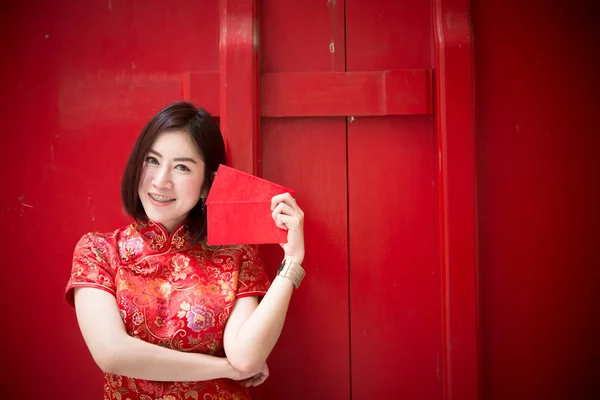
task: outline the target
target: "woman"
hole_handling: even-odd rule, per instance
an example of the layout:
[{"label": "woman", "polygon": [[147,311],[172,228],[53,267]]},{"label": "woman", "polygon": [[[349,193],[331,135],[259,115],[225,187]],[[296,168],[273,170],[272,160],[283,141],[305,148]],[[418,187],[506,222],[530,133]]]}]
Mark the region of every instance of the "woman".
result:
[{"label": "woman", "polygon": [[[284,260],[275,279],[270,284],[254,248],[247,245],[210,247],[206,245],[206,223],[204,203],[219,164],[225,164],[225,147],[218,126],[208,113],[186,102],[177,102],[166,107],[150,120],[141,132],[128,161],[122,181],[122,199],[125,210],[136,220],[130,225],[107,234],[89,233],[81,238],[75,249],[71,276],[66,289],[67,300],[75,306],[77,318],[83,337],[95,361],[105,374],[105,399],[250,399],[246,387],[263,383],[270,373],[265,362],[281,333],[293,289],[298,286],[304,274],[301,266],[304,256],[303,213],[289,193],[275,196],[271,204],[273,223],[287,231],[287,243],[283,244]],[[258,296],[264,296],[259,305]]]}]

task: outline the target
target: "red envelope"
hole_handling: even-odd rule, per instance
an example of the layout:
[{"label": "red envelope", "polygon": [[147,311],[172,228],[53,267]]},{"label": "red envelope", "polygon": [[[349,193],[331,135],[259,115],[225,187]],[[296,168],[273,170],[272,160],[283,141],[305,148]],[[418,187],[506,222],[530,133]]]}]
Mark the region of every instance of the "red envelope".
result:
[{"label": "red envelope", "polygon": [[275,195],[288,192],[293,195],[293,191],[284,187],[224,165],[220,165],[206,201],[207,213],[207,245],[214,245],[283,243],[287,242],[287,231],[277,227],[271,215],[271,198]]}]

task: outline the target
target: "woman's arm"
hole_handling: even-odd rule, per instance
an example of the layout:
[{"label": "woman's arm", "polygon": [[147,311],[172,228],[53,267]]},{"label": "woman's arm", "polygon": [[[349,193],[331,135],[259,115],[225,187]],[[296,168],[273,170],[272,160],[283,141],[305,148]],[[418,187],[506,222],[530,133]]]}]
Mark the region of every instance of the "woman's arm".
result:
[{"label": "woman's arm", "polygon": [[221,358],[202,354],[186,353],[157,346],[132,337],[127,334],[124,324],[120,316],[116,299],[110,294],[102,290],[91,288],[75,288],[75,304],[78,323],[85,341],[96,363],[104,372],[127,376],[141,379],[159,381],[200,381],[221,378],[227,378],[241,380],[252,376],[259,372],[261,368],[243,373],[235,370],[226,358]]},{"label": "woman's arm", "polygon": [[235,305],[226,326],[224,338],[224,344],[227,357],[232,366],[239,371],[246,372],[254,371],[266,362],[267,358],[274,347],[282,331],[293,289],[291,281],[281,277],[276,277],[264,298],[259,305],[256,297],[247,297],[236,300]]},{"label": "woman's arm", "polygon": [[[235,304],[226,326],[224,336],[224,344],[227,357],[232,366],[239,371],[248,372],[255,371],[263,365],[274,347],[281,333],[294,287],[291,281],[281,276],[277,276],[259,305],[256,297],[249,297],[236,300]],[[284,250],[285,258],[301,264],[304,258],[304,242],[303,229],[304,215],[293,197],[287,193],[276,196],[272,199],[272,215],[277,226],[288,231],[286,244],[281,244]]]}]

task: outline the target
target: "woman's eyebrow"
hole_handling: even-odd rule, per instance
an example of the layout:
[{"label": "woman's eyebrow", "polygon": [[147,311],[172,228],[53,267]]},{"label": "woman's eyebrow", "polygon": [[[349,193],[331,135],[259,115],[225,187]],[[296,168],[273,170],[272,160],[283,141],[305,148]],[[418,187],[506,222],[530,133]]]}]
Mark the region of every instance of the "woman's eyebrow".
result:
[{"label": "woman's eyebrow", "polygon": [[196,164],[197,164],[195,160],[193,158],[185,157],[182,157],[178,158],[174,158],[173,161],[179,162],[183,161],[186,162],[190,162]]},{"label": "woman's eyebrow", "polygon": [[[190,162],[196,164],[198,163],[192,158],[188,157],[177,157],[179,158],[174,158],[173,161],[178,162]],[[163,157],[160,153],[153,149],[150,149],[149,152],[150,153],[155,155],[161,158],[163,158]]]}]

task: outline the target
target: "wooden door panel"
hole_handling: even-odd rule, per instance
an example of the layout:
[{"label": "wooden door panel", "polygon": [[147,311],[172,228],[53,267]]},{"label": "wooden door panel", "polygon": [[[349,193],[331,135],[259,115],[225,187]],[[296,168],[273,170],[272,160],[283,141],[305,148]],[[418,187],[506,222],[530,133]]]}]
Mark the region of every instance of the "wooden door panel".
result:
[{"label": "wooden door panel", "polygon": [[344,0],[309,0],[297,1],[259,0],[260,24],[261,71],[266,73],[281,72],[344,71],[345,67],[344,16]]},{"label": "wooden door panel", "polygon": [[424,117],[384,117],[380,118],[357,118],[348,125],[349,229],[352,384],[353,400],[387,398],[393,393],[400,398],[437,399],[442,397],[441,362],[440,282],[439,259],[439,231],[437,205],[435,144],[431,119]]},{"label": "wooden door panel", "polygon": [[[298,118],[270,119],[262,120],[261,139],[261,171],[263,177],[295,190],[297,201],[306,213],[305,229],[307,254],[304,264],[307,275],[300,288],[294,293],[283,333],[269,360],[272,377],[265,383],[264,398],[271,399],[330,399],[350,399],[348,280],[346,143],[346,120],[342,118]],[[268,273],[272,278],[281,260],[281,247],[276,246],[262,246],[262,253]]]},{"label": "wooden door panel", "polygon": [[401,0],[380,0],[375,2],[368,0],[346,0],[346,63],[348,71],[360,71],[383,70],[413,68],[431,68],[431,3],[427,1]]}]

